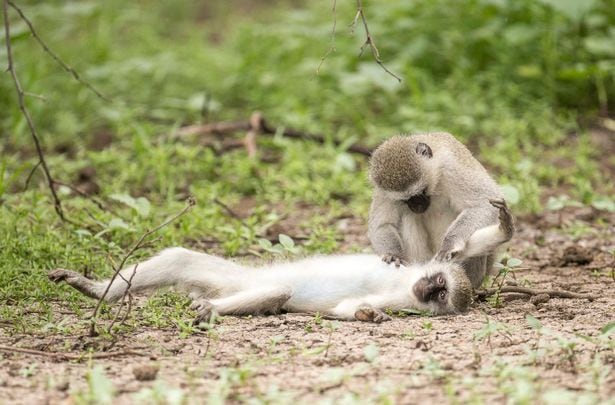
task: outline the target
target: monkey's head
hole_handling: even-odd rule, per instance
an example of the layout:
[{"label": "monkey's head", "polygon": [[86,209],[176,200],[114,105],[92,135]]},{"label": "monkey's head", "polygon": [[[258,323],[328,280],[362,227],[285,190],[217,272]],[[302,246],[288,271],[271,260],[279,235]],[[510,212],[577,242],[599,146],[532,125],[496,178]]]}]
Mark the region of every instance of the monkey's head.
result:
[{"label": "monkey's head", "polygon": [[428,310],[435,314],[458,313],[465,312],[468,308],[472,300],[472,286],[470,281],[462,267],[455,263],[448,262],[448,263],[434,261],[425,264],[426,268],[424,274],[413,285],[412,292],[417,299],[419,309]]},{"label": "monkey's head", "polygon": [[433,159],[433,152],[430,146],[411,137],[405,136],[395,136],[382,143],[374,152],[370,160],[369,177],[374,186],[379,188],[392,200],[404,202],[412,212],[419,214],[424,213],[430,206],[430,199],[435,187],[437,180]]}]

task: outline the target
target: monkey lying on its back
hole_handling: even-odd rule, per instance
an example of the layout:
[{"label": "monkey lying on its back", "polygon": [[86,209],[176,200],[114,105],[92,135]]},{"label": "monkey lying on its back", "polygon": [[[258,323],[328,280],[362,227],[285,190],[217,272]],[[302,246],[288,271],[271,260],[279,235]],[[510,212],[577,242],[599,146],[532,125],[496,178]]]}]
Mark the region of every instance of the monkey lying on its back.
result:
[{"label": "monkey lying on its back", "polygon": [[[211,314],[228,315],[268,314],[282,312],[315,312],[348,320],[379,322],[390,319],[383,310],[419,309],[431,311],[438,314],[466,311],[472,299],[472,287],[464,271],[457,263],[467,258],[490,253],[513,236],[513,220],[504,200],[494,200],[490,203],[499,209],[500,224],[479,229],[469,238],[462,251],[453,259],[447,262],[437,260],[393,270],[376,255],[362,254],[314,257],[294,262],[279,264],[256,269],[245,266],[217,257],[180,248],[166,249],[157,256],[138,264],[130,288],[131,292],[173,286],[188,292],[193,300],[192,306],[199,313],[195,322],[210,320]],[[95,282],[73,271],[61,269],[50,271],[49,278],[56,282],[64,281],[90,297],[100,298],[108,287],[107,301],[119,300],[125,293],[136,266],[129,266],[121,271],[121,276],[112,281]]]}]

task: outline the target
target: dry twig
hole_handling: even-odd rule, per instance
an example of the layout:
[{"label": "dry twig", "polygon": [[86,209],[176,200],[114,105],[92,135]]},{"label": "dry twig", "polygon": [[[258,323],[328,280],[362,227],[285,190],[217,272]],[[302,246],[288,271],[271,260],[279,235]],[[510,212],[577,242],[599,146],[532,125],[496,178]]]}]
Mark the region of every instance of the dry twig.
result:
[{"label": "dry twig", "polygon": [[319,74],[322,66],[330,54],[336,51],[335,44],[335,37],[336,33],[337,21],[336,6],[337,0],[334,0],[332,8],[333,20],[333,25],[331,33],[331,44],[327,51],[322,57],[315,74]]},{"label": "dry twig", "polygon": [[127,295],[131,286],[132,278],[136,272],[137,267],[136,264],[132,274],[129,280],[126,280],[120,273],[129,258],[138,250],[143,247],[145,240],[150,236],[185,214],[190,209],[196,204],[196,200],[192,197],[188,197],[186,206],[178,213],[169,218],[159,225],[143,234],[126,254],[122,259],[119,265],[115,267],[113,276],[111,278],[105,290],[99,299],[95,308],[90,318],[91,322],[90,327],[90,336],[96,336],[96,321],[99,310],[111,286],[117,277],[120,276],[128,285],[122,297],[122,303]]},{"label": "dry twig", "polygon": [[370,32],[364,10],[362,4],[362,0],[357,0],[357,12],[351,26],[352,31],[356,25],[359,18],[360,18],[365,32],[366,38],[363,44],[360,49],[360,56],[362,55],[366,47],[370,48],[372,55],[377,64],[387,73],[396,79],[400,82],[403,80],[400,77],[388,69],[384,64],[380,57],[380,53]]},{"label": "dry twig", "polygon": [[[254,119],[258,118],[259,122],[257,127],[261,129],[259,133],[266,135],[274,135],[279,134],[285,137],[310,141],[322,144],[326,144],[327,140],[323,135],[304,132],[295,129],[282,127],[273,127],[269,125],[262,115],[255,113],[251,116],[251,120],[222,122],[212,123],[201,125],[193,125],[180,128],[174,135],[180,138],[201,135],[221,135],[238,132],[249,131],[254,127]],[[346,151],[367,156],[371,156],[372,148],[358,144],[351,144]],[[246,145],[242,142],[239,142],[231,147],[232,149]],[[341,145],[340,141],[334,140],[333,144],[337,146]]]},{"label": "dry twig", "polygon": [[8,346],[0,345],[0,351],[8,352],[10,353],[14,352],[48,357],[56,359],[76,360],[79,361],[91,359],[103,359],[124,356],[140,356],[153,358],[154,356],[148,353],[143,353],[132,350],[127,350],[105,353],[90,353],[88,352],[79,354],[55,352],[48,352],[31,349],[20,348]]},{"label": "dry twig", "polygon": [[595,296],[588,294],[583,294],[560,290],[540,290],[517,286],[503,286],[500,288],[492,288],[481,290],[477,290],[476,293],[477,298],[484,299],[495,294],[506,293],[515,293],[533,296],[541,294],[545,294],[552,298],[561,298],[584,299],[591,301],[595,300]]},{"label": "dry twig", "polygon": [[21,9],[12,1],[8,0],[8,4],[17,11],[21,19],[25,22],[29,29],[31,34],[44,51],[48,54],[67,72],[72,75],[75,80],[85,86],[101,99],[108,102],[110,101],[107,97],[102,94],[90,83],[82,78],[76,70],[64,62],[56,53],[51,50],[38,34],[30,20],[25,15]]},{"label": "dry twig", "polygon": [[[39,162],[35,167],[42,167],[53,199],[55,211],[62,221],[72,223],[66,218],[63,210],[61,201],[54,187],[54,180],[51,174],[45,158],[36,128],[24,101],[25,93],[22,87],[16,72],[14,64],[11,44],[10,27],[8,8],[9,3],[15,7],[9,0],[3,0],[3,12],[5,31],[5,37],[8,65],[7,69],[10,73],[17,93],[19,107],[27,123],[37,151]],[[28,180],[32,177],[30,173]]]}]

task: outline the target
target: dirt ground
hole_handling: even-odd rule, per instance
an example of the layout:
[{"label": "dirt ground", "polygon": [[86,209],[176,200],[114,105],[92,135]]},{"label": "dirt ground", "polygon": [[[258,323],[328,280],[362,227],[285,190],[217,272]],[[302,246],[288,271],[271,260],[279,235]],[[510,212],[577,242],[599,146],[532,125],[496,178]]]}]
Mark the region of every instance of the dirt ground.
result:
[{"label": "dirt ground", "polygon": [[[85,327],[81,337],[43,331],[34,334],[10,336],[5,328],[0,329],[0,344],[49,352],[82,353],[87,347],[106,348],[109,353],[130,350],[144,354],[80,361],[7,351],[0,353],[0,403],[31,404],[70,404],[87,397],[88,388],[87,373],[93,366],[100,365],[113,384],[117,396],[113,403],[158,402],[216,403],[229,402],[277,403],[342,402],[454,403],[458,402],[531,403],[567,398],[575,402],[586,394],[592,403],[613,400],[615,393],[613,334],[600,345],[580,338],[575,334],[597,337],[602,327],[615,320],[614,267],[615,215],[586,208],[569,208],[559,212],[520,219],[517,233],[509,248],[510,255],[523,260],[522,268],[507,277],[511,282],[536,288],[553,288],[595,294],[595,301],[553,298],[545,302],[532,301],[518,295],[507,296],[499,307],[487,302],[477,302],[466,315],[427,317],[412,315],[381,324],[319,320],[309,316],[291,315],[245,318],[225,317],[213,332],[180,336],[179,327],[163,330],[145,326],[123,335],[112,345],[108,339],[87,337]],[[348,238],[368,245],[355,221],[344,220],[343,226],[358,230]],[[525,317],[530,313],[552,332],[538,332],[530,327]],[[57,320],[77,322],[77,318],[58,302]],[[139,381],[148,378],[157,367],[158,372],[153,381]],[[132,316],[138,317],[140,307],[136,306]],[[88,390],[96,396],[97,387]]]}]

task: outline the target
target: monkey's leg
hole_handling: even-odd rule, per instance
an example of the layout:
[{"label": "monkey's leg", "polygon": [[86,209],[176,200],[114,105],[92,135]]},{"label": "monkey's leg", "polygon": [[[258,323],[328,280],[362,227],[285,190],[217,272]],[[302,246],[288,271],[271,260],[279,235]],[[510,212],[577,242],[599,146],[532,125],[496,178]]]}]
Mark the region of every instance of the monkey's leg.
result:
[{"label": "monkey's leg", "polygon": [[389,316],[381,310],[365,302],[365,299],[347,299],[338,304],[331,312],[332,315],[349,320],[358,320],[364,322],[370,322],[379,323],[385,321],[391,320],[391,317]]},{"label": "monkey's leg", "polygon": [[100,298],[108,287],[108,292],[105,297],[107,301],[114,301],[122,297],[130,285],[130,291],[135,292],[163,287],[179,286],[194,290],[199,289],[205,292],[221,290],[232,285],[235,277],[240,277],[243,267],[221,258],[180,248],[170,248],[164,250],[158,255],[136,265],[131,265],[120,271],[119,275],[114,280],[92,281],[73,271],[62,269],[51,270],[48,275],[50,279],[55,282],[64,281],[84,294],[94,298]]},{"label": "monkey's leg", "polygon": [[[276,287],[256,288],[242,291],[226,297],[209,300],[209,302],[213,308],[207,308],[204,305],[204,315],[213,310],[221,315],[249,315],[272,314],[279,313],[284,305],[291,297],[293,291],[288,287],[280,286]],[[197,320],[202,317],[201,311],[197,308],[199,312]]]},{"label": "monkey's leg", "polygon": [[99,298],[101,293],[99,283],[89,279],[74,271],[59,268],[53,270],[48,273],[48,278],[52,281],[58,283],[63,281],[87,296],[94,298]]},{"label": "monkey's leg", "polygon": [[487,226],[476,231],[469,237],[463,249],[459,255],[459,259],[488,255],[498,248],[502,244],[509,241],[512,237],[514,233],[514,219],[503,198],[495,200],[490,200],[491,205],[498,209],[498,215],[499,223],[494,225]]},{"label": "monkey's leg", "polygon": [[397,228],[394,224],[387,223],[381,225],[375,229],[370,229],[368,236],[376,253],[382,256],[383,261],[388,264],[394,263],[397,268],[404,262],[404,255],[402,245],[402,238]]}]

